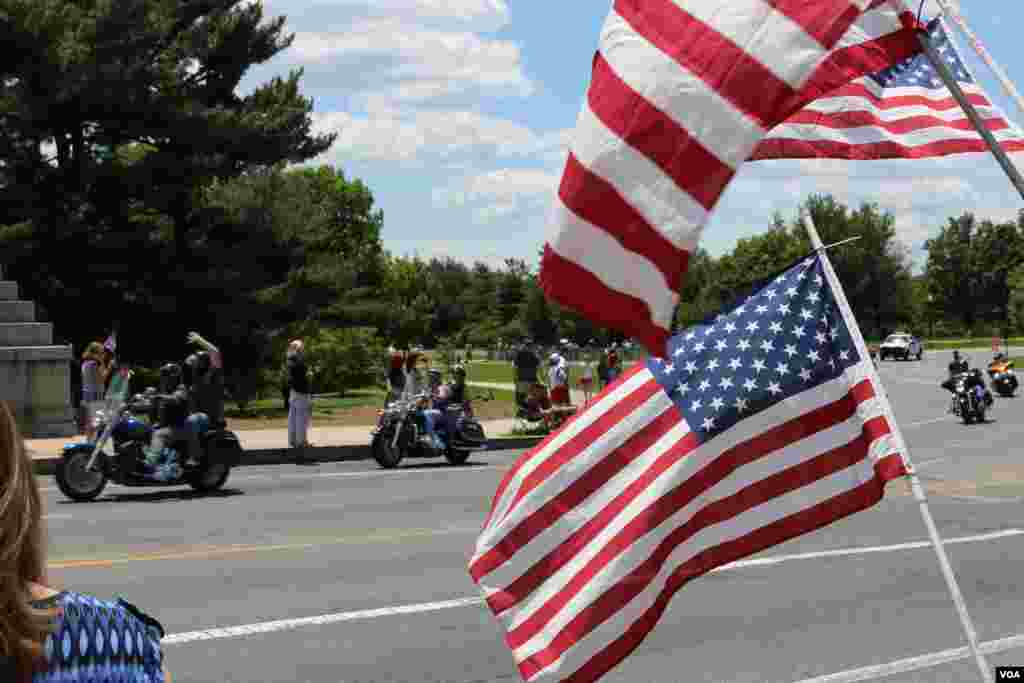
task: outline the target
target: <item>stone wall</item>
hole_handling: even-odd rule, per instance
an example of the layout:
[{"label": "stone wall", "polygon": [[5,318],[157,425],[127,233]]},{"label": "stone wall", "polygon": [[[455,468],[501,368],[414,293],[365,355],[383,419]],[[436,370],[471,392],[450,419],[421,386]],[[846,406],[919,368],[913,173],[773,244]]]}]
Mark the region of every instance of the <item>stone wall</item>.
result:
[{"label": "stone wall", "polygon": [[0,399],[11,403],[24,435],[29,438],[61,437],[76,435],[75,413],[70,392],[72,347],[52,344],[53,334],[52,324],[35,322],[35,306],[30,302],[19,300],[17,283],[4,280],[0,269]]}]

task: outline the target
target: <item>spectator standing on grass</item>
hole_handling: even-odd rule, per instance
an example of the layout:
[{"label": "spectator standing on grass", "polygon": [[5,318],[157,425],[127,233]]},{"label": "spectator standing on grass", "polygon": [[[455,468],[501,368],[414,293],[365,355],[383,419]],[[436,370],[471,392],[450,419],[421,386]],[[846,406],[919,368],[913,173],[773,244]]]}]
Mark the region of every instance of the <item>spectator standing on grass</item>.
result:
[{"label": "spectator standing on grass", "polygon": [[162,625],[124,600],[106,601],[73,591],[58,591],[48,586],[46,575],[46,545],[42,520],[43,506],[32,465],[8,404],[0,401],[0,477],[4,494],[0,499],[0,616],[0,679],[6,683],[97,683],[113,680],[129,680],[141,683],[171,683],[171,678],[164,665],[160,641],[164,634]]},{"label": "spectator standing on grass", "polygon": [[311,447],[308,441],[308,432],[312,409],[310,390],[309,371],[305,361],[304,344],[302,340],[296,339],[289,344],[286,359],[289,375],[290,394],[288,420],[288,441],[289,447],[295,449]]},{"label": "spectator standing on grass", "polygon": [[589,358],[585,354],[582,363],[582,368],[579,383],[584,395],[585,402],[589,403],[593,394],[594,384],[593,368]]},{"label": "spectator standing on grass", "polygon": [[609,379],[608,353],[602,349],[599,353],[599,358],[597,368],[597,372],[599,384],[599,388],[602,390],[607,386]]},{"label": "spectator standing on grass", "polygon": [[568,367],[566,360],[558,353],[556,352],[551,354],[549,361],[549,382],[551,402],[556,405],[566,405],[570,403],[569,390]]},{"label": "spectator standing on grass", "polygon": [[617,347],[613,345],[608,354],[608,384],[613,383],[621,374],[621,370],[620,359],[618,354]]}]

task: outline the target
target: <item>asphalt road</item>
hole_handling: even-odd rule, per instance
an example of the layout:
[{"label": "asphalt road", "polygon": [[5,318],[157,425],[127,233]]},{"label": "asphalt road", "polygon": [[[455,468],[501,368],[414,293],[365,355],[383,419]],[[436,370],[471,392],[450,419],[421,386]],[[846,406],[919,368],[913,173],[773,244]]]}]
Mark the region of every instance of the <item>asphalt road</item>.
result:
[{"label": "asphalt road", "polygon": [[[59,585],[104,596],[121,595],[161,619],[168,633],[164,650],[177,682],[487,682],[520,680],[495,620],[481,606],[465,565],[500,475],[518,454],[500,451],[474,456],[473,465],[457,469],[427,461],[387,473],[362,462],[307,467],[285,466],[236,470],[224,495],[200,498],[182,489],[158,491],[110,487],[102,500],[87,505],[64,502],[51,479],[42,478],[50,531],[52,578]],[[605,679],[610,683],[675,683],[679,681],[795,682],[836,683],[847,680],[914,681],[980,681],[970,658],[921,669],[858,670],[963,647],[966,643],[932,549],[914,544],[928,538],[915,502],[894,489],[881,504],[833,526],[762,553],[784,561],[726,569],[693,582],[677,595],[658,628],[628,661]],[[1024,574],[1019,570],[1024,541],[1024,453],[1024,398],[998,399],[989,424],[964,426],[946,413],[949,395],[938,387],[949,353],[933,353],[922,362],[885,362],[881,371],[914,460],[930,482],[932,511],[945,539],[966,539],[947,547],[982,642],[1024,634]],[[1024,664],[1024,646],[991,655],[991,664]]]}]

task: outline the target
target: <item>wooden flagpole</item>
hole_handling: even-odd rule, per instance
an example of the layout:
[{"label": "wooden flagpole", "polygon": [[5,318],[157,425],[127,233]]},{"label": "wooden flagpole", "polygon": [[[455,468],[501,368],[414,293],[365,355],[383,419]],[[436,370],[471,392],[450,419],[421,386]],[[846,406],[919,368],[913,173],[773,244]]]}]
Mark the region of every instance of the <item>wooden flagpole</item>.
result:
[{"label": "wooden flagpole", "polygon": [[951,73],[947,65],[935,49],[926,30],[920,29],[916,32],[919,43],[927,57],[978,133],[985,141],[990,150],[1020,195],[1024,199],[1024,180],[1004,150],[988,128],[972,104],[966,97],[955,78]]},{"label": "wooden flagpole", "polygon": [[1022,112],[1024,112],[1024,99],[1006,73],[989,53],[973,31],[969,27],[966,22],[956,8],[946,0],[935,0],[945,16],[949,16],[967,38],[977,54],[994,73],[1008,96],[1013,99]]},{"label": "wooden flagpole", "polygon": [[[909,452],[893,413],[887,397],[883,396],[881,401],[890,427],[895,447],[899,450],[906,466],[912,491],[917,502],[931,541],[938,557],[941,570],[948,587],[972,653],[985,683],[993,683],[992,672],[979,648],[977,635],[955,576],[928,505],[926,493],[909,458]],[[835,272],[812,218],[806,208],[801,208],[800,213],[802,222],[810,238],[812,248],[820,253],[826,278],[835,295],[836,301],[859,354],[862,359],[866,359],[873,385],[885,391],[870,355],[844,291]]]}]

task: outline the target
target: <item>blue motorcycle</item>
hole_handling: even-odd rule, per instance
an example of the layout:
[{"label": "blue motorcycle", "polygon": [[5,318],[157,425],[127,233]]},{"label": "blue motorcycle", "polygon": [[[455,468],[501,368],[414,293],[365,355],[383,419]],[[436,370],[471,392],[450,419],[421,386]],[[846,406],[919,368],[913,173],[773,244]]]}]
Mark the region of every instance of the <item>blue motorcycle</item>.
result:
[{"label": "blue motorcycle", "polygon": [[[89,501],[99,497],[109,480],[124,486],[142,487],[188,485],[197,491],[208,492],[222,488],[227,481],[231,468],[240,464],[242,449],[236,434],[226,429],[213,428],[204,414],[195,420],[202,452],[197,463],[184,463],[168,475],[166,468],[156,471],[146,464],[145,448],[150,442],[155,427],[141,417],[151,412],[153,393],[147,396],[137,395],[128,401],[108,400],[104,409],[98,410],[92,420],[98,436],[95,442],[79,442],[66,444],[55,472],[58,487],[68,497],[77,501]],[[183,452],[184,444],[176,444],[178,452]],[[113,454],[104,449],[111,443]]]}]

